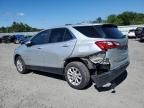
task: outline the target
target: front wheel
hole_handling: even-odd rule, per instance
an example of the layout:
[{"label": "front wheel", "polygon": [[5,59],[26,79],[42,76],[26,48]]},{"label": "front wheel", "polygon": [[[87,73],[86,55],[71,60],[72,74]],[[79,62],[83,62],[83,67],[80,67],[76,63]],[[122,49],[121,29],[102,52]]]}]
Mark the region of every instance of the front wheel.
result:
[{"label": "front wheel", "polygon": [[79,90],[83,89],[89,85],[90,83],[90,74],[88,68],[81,62],[72,62],[68,64],[67,65],[65,69],[65,77],[68,83],[71,87]]},{"label": "front wheel", "polygon": [[30,70],[26,69],[26,67],[24,63],[24,62],[20,56],[16,58],[15,64],[18,72],[22,74],[28,73],[29,71]]}]

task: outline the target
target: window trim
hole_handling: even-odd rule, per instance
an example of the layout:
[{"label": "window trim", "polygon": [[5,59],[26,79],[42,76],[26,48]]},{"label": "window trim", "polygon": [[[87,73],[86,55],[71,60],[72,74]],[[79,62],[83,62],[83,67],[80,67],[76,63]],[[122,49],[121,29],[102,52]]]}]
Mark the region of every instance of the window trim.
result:
[{"label": "window trim", "polygon": [[[45,31],[48,31],[49,29],[50,33],[49,36],[50,34],[49,38],[50,38],[52,30],[57,29],[65,29],[65,32],[63,36],[63,41],[61,42],[55,42],[51,43],[47,42],[49,43],[37,44],[35,44],[32,46],[39,45],[52,44],[65,42],[70,41],[76,39],[76,38],[72,32],[67,28],[65,27],[61,27],[63,28],[54,28],[43,30],[38,33],[34,36],[32,37],[30,41],[33,42],[31,41],[41,33]],[[72,37],[70,40],[65,40],[64,42],[64,38],[66,31],[67,30],[68,30]],[[48,38],[48,40],[49,40],[49,39]]]},{"label": "window trim", "polygon": [[[72,40],[76,38],[74,35],[68,28],[64,28],[66,29],[65,32],[64,36],[63,37],[63,42],[65,42]],[[71,34],[72,38],[70,40],[66,40],[64,41],[64,37],[66,33],[66,31],[67,29],[70,34]]]},{"label": "window trim", "polygon": [[[48,44],[53,44],[65,42],[73,40],[76,38],[74,35],[68,28],[63,27],[61,28],[55,28],[49,29],[52,31],[54,29],[65,29],[65,32],[66,32],[67,29],[70,33],[72,37],[72,39],[65,41],[64,40],[64,36],[66,34],[64,33],[63,37],[63,41],[59,42],[47,43]],[[51,34],[50,33],[50,35],[51,35]]]}]

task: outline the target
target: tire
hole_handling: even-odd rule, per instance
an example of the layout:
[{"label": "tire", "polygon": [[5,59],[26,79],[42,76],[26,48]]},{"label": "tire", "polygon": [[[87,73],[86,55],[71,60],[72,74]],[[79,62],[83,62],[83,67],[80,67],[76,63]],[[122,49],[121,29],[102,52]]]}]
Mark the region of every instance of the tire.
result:
[{"label": "tire", "polygon": [[29,72],[29,71],[26,67],[24,62],[20,56],[19,55],[16,59],[15,63],[17,70],[20,74],[25,74]]},{"label": "tire", "polygon": [[142,42],[144,42],[144,37],[141,37],[139,41]]},{"label": "tire", "polygon": [[90,83],[90,74],[88,68],[81,62],[70,62],[65,68],[65,77],[67,82],[72,88],[80,90],[85,89]]}]

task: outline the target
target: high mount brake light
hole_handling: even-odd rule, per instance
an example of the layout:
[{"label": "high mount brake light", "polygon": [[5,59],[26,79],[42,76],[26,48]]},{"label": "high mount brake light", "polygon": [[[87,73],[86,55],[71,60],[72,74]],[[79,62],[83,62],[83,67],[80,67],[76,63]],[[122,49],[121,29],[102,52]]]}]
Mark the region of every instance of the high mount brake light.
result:
[{"label": "high mount brake light", "polygon": [[120,45],[120,43],[115,41],[96,41],[95,43],[98,47],[104,51],[107,51],[109,49],[118,48]]}]

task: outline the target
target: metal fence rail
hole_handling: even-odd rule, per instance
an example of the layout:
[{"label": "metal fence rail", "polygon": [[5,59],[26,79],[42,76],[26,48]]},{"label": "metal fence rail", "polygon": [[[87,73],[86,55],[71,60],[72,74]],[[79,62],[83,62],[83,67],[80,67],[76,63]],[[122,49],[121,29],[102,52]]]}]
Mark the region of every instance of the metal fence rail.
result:
[{"label": "metal fence rail", "polygon": [[4,36],[5,35],[32,35],[32,36],[38,33],[39,32],[17,32],[15,33],[0,33],[0,37]]},{"label": "metal fence rail", "polygon": [[[127,34],[130,29],[136,29],[138,27],[144,27],[144,23],[143,25],[136,25],[122,26],[118,26],[118,28],[124,35],[128,35]],[[0,33],[0,37],[6,35],[34,35],[38,33],[39,32],[19,32],[17,33]]]}]

